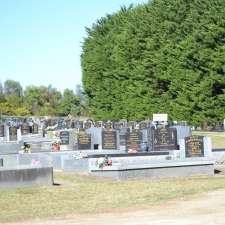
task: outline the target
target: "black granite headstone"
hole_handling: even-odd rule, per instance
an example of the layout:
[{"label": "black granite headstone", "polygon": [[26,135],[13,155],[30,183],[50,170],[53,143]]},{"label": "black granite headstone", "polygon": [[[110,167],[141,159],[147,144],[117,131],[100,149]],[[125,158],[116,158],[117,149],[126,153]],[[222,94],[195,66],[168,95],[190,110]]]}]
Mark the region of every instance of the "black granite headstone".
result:
[{"label": "black granite headstone", "polygon": [[12,141],[17,141],[17,127],[9,127],[9,140]]},{"label": "black granite headstone", "polygon": [[0,125],[0,137],[4,137],[5,136],[4,131],[4,125]]},{"label": "black granite headstone", "polygon": [[84,132],[80,132],[79,134],[78,132],[78,150],[90,150],[91,148],[91,134],[88,134]]},{"label": "black granite headstone", "polygon": [[178,149],[177,140],[177,130],[174,128],[159,128],[154,131],[154,151],[167,150],[174,150]]},{"label": "black granite headstone", "polygon": [[117,132],[113,130],[103,130],[102,133],[102,149],[108,150],[113,149],[117,149]]},{"label": "black granite headstone", "polygon": [[69,131],[60,131],[60,137],[61,145],[69,145],[69,138],[70,134]]},{"label": "black granite headstone", "polygon": [[203,143],[204,137],[202,136],[190,136],[185,138],[185,153],[186,157],[204,157],[204,141]]},{"label": "black granite headstone", "polygon": [[133,130],[133,131],[129,133],[127,142],[128,146],[128,150],[134,150],[138,152],[141,151],[142,135],[142,133],[138,130]]}]

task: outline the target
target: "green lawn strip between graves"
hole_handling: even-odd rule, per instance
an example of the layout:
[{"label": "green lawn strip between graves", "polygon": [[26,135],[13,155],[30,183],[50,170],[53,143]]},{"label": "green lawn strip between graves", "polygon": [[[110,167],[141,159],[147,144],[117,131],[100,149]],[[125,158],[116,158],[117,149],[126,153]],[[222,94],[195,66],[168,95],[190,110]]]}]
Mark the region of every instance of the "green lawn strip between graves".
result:
[{"label": "green lawn strip between graves", "polygon": [[194,135],[208,136],[209,137],[212,139],[212,147],[215,148],[225,148],[225,132],[208,132],[198,131],[194,131],[193,134]]},{"label": "green lawn strip between graves", "polygon": [[122,208],[149,205],[176,198],[184,197],[184,196],[218,189],[225,188],[225,180],[223,176],[217,177],[203,177],[160,179],[152,179],[125,181],[121,182],[108,179],[83,176],[72,174],[55,173],[55,181],[63,185],[49,187],[33,188],[26,188],[14,190],[5,190],[0,191],[0,222],[8,222],[13,221],[46,218],[73,214],[96,213],[104,212]]}]

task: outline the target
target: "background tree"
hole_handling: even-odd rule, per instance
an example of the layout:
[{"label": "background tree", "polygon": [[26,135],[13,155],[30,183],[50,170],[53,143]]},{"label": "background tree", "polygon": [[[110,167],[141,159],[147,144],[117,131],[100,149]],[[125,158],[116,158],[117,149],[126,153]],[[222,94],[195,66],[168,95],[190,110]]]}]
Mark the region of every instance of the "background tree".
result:
[{"label": "background tree", "polygon": [[100,19],[91,27],[87,29],[87,36],[84,40],[82,58],[83,82],[85,92],[88,98],[91,113],[97,119],[143,119],[151,117],[153,113],[168,113],[172,120],[187,120],[190,124],[200,125],[206,122],[213,124],[225,119],[225,61],[225,0],[153,0],[146,4],[128,8],[123,7],[119,12]]},{"label": "background tree", "polygon": [[4,84],[4,93],[6,96],[13,95],[18,96],[18,97],[22,96],[23,92],[23,91],[22,87],[18,81],[10,80],[6,80]]}]

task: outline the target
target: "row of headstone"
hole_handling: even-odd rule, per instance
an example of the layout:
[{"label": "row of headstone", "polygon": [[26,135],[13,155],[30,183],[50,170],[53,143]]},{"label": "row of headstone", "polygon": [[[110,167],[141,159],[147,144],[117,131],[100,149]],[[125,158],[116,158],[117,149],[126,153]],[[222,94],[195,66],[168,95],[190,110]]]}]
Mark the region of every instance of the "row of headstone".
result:
[{"label": "row of headstone", "polygon": [[174,128],[166,128],[156,129],[153,127],[143,129],[135,129],[123,128],[116,130],[112,129],[92,128],[78,132],[78,150],[98,149],[109,150],[133,150],[138,152],[143,151],[155,151],[174,150],[178,149],[177,130]]}]

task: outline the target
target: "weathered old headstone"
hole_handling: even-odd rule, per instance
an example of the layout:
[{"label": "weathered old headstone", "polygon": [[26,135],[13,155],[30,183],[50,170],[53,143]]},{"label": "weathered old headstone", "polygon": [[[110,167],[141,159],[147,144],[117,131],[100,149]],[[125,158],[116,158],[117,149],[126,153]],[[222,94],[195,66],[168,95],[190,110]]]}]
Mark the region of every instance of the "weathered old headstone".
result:
[{"label": "weathered old headstone", "polygon": [[84,132],[79,132],[77,137],[78,139],[78,150],[90,150],[91,148],[91,134],[88,134]]},{"label": "weathered old headstone", "polygon": [[138,152],[141,151],[142,134],[139,130],[138,130],[133,130],[133,131],[129,133],[127,142],[128,146],[128,150],[133,150]]},{"label": "weathered old headstone", "polygon": [[60,131],[60,136],[59,134],[60,137],[61,145],[69,145],[69,138],[70,136],[69,131]]},{"label": "weathered old headstone", "polygon": [[117,132],[114,130],[103,130],[102,133],[102,149],[108,150],[113,149],[117,149]]},{"label": "weathered old headstone", "polygon": [[202,136],[190,136],[185,138],[185,153],[186,157],[204,157],[204,137]]},{"label": "weathered old headstone", "polygon": [[167,150],[174,150],[178,149],[177,140],[177,130],[174,128],[159,128],[154,131],[154,151]]},{"label": "weathered old headstone", "polygon": [[17,127],[9,127],[9,141],[17,141]]}]

